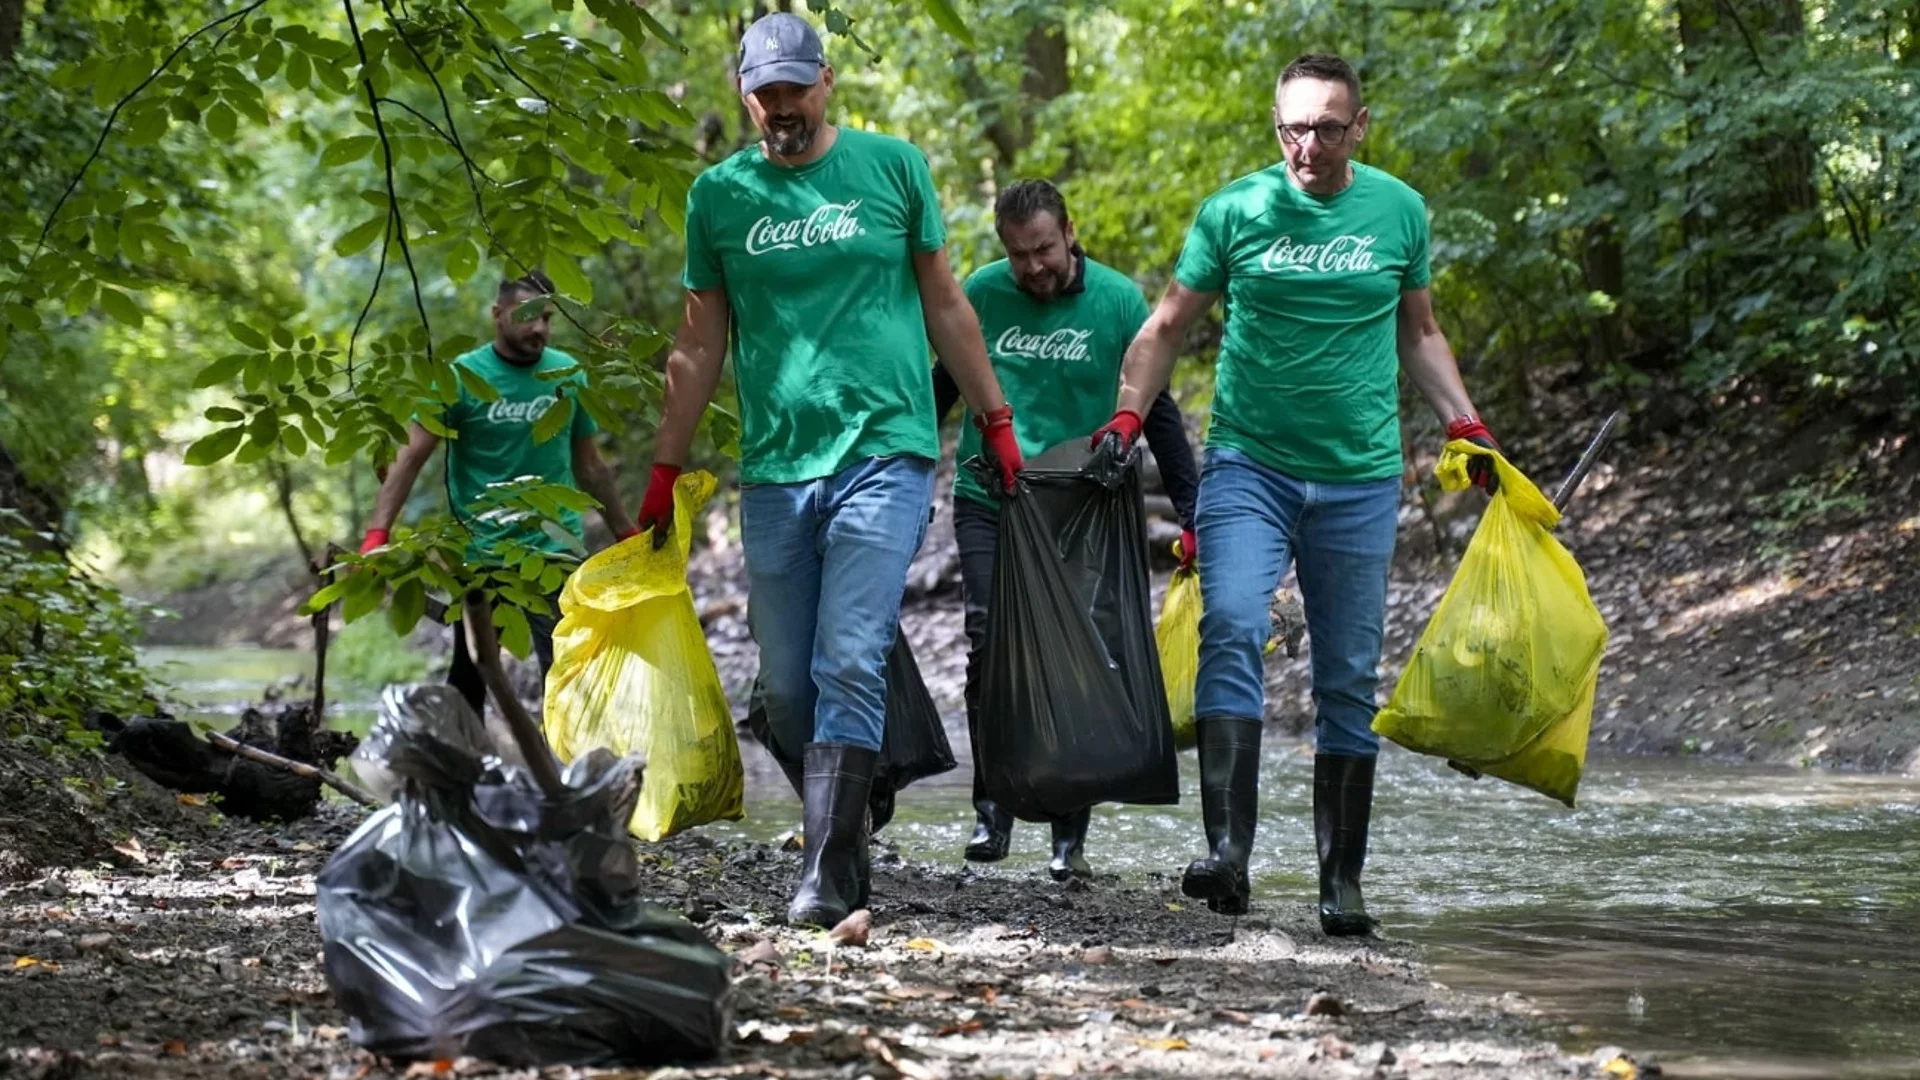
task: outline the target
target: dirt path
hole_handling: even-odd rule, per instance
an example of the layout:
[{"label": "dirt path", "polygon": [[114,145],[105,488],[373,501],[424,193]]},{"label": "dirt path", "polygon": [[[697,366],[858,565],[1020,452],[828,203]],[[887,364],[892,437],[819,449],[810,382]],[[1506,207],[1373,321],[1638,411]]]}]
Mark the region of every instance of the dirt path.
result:
[{"label": "dirt path", "polygon": [[[1261,1076],[1338,1077],[1553,1077],[1593,1075],[1593,1068],[1532,1037],[1523,1002],[1471,999],[1428,981],[1410,944],[1330,942],[1290,913],[1260,911],[1236,924],[1185,905],[1171,881],[1061,886],[1021,874],[905,864],[881,848],[869,946],[830,948],[823,936],[779,924],[799,856],[767,845],[721,844],[694,833],[642,851],[650,897],[685,913],[736,959],[735,1043],[727,1059],[693,1075],[810,1077]],[[178,839],[144,828],[119,852],[129,867],[65,866],[0,893],[0,1074],[28,1077],[381,1077],[432,1073],[383,1065],[350,1045],[319,968],[312,876],[357,821],[353,811],[333,806],[319,819],[285,829],[205,825]],[[615,1075],[563,1069],[509,1073],[462,1061],[445,1075]]]}]

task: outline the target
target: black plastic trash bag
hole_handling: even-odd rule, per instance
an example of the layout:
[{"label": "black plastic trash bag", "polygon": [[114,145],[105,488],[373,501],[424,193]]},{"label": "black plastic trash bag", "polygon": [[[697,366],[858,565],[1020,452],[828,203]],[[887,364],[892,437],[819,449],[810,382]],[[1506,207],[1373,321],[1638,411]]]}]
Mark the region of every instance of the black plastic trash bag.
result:
[{"label": "black plastic trash bag", "polygon": [[729,1029],[729,959],[683,918],[639,899],[637,863],[627,830],[642,780],[641,759],[597,750],[578,758],[564,773],[567,795],[549,803],[526,773],[488,754],[481,720],[450,686],[389,687],[371,738],[389,749],[387,766],[400,783],[396,802],[374,814],[332,857],[315,881],[325,974],[357,1045],[401,1060],[475,1057],[511,1066],[687,1064],[716,1057]]},{"label": "black plastic trash bag", "polygon": [[[904,630],[897,628],[894,646],[888,656],[886,668],[886,713],[880,757],[873,782],[874,792],[888,797],[916,781],[954,769],[957,764],[945,727],[919,670]],[[784,749],[773,744],[760,681],[756,677],[751,696],[747,723],[752,736],[777,759],[782,757]],[[886,822],[876,821],[875,830]]]},{"label": "black plastic trash bag", "polygon": [[[1051,820],[1105,802],[1164,805],[1178,802],[1178,764],[1154,632],[1138,448],[1119,458],[1109,449],[1091,452],[1080,439],[1051,449],[1026,463],[1016,493],[1001,498],[979,709],[979,745],[985,794],[1023,821]],[[967,463],[990,491],[1001,491],[997,472],[977,457]]]}]

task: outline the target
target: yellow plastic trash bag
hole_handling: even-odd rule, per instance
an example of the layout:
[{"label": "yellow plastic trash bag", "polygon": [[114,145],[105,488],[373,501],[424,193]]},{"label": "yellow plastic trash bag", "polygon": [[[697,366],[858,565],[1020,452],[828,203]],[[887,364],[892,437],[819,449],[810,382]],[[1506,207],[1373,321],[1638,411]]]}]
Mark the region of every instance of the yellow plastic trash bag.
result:
[{"label": "yellow plastic trash bag", "polygon": [[1196,746],[1197,738],[1194,711],[1198,659],[1201,600],[1197,569],[1182,569],[1174,573],[1164,598],[1161,614],[1154,630],[1177,750]]},{"label": "yellow plastic trash bag", "polygon": [[1444,757],[1477,772],[1506,779],[1572,805],[1585,760],[1594,693],[1608,629],[1590,597],[1581,568],[1550,531],[1561,515],[1539,489],[1499,454],[1462,440],[1449,443],[1436,470],[1444,488],[1459,491],[1468,485],[1466,466],[1470,456],[1491,456],[1500,481],[1447,590],[1421,636],[1387,706],[1375,718],[1372,730],[1411,750]]},{"label": "yellow plastic trash bag", "polygon": [[646,761],[639,801],[630,823],[633,834],[651,842],[703,823],[744,818],[743,770],[729,706],[695,610],[686,577],[693,518],[717,486],[711,473],[683,472],[676,482],[674,521],[667,545],[655,551],[651,532],[630,538],[588,559],[570,577],[560,597],[561,618],[554,635],[554,662],[548,677],[543,727],[554,752],[565,762],[599,746],[621,755],[640,751]]}]

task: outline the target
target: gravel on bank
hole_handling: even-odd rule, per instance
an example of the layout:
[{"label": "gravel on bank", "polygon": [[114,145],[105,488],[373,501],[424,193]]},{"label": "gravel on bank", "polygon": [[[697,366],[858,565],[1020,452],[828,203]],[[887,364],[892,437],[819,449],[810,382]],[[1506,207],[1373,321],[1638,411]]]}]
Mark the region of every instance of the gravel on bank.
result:
[{"label": "gravel on bank", "polygon": [[[713,840],[696,832],[640,849],[648,896],[682,913],[735,958],[734,1043],[720,1063],[650,1075],[883,1078],[1068,1076],[1529,1077],[1595,1076],[1596,1069],[1537,1038],[1524,1001],[1472,998],[1430,982],[1407,943],[1331,941],[1320,935],[1307,905],[1257,906],[1252,917],[1228,921],[1184,900],[1172,879],[1057,884],[1027,871],[907,864],[883,841],[876,850],[875,902],[864,947],[782,925],[800,856],[776,845]],[[0,1071],[23,1077],[312,1077],[649,1075],[574,1069],[500,1070],[476,1061],[400,1065],[378,1061],[353,1046],[322,976],[313,907],[314,875],[359,819],[357,811],[330,804],[318,818],[278,829],[226,824],[171,836],[157,828],[138,829],[121,845],[122,869],[99,863],[58,868],[0,892]]]}]

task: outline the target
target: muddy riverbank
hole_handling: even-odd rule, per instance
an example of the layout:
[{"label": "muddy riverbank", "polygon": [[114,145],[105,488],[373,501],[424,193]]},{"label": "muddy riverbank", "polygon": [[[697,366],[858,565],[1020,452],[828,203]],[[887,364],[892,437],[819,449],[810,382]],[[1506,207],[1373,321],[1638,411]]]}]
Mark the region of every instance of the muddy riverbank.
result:
[{"label": "muddy riverbank", "polygon": [[[870,937],[865,947],[832,946],[822,934],[785,928],[781,916],[799,858],[778,844],[714,839],[695,833],[641,849],[649,897],[685,915],[735,958],[734,1044],[727,1056],[696,1075],[811,1077],[1023,1077],[1076,1075],[1374,1077],[1558,1077],[1594,1074],[1592,1062],[1567,1057],[1537,1035],[1524,1001],[1468,996],[1432,983],[1406,942],[1336,943],[1321,936],[1301,903],[1233,922],[1187,906],[1172,880],[1058,885],[1030,874],[908,863],[884,842],[878,852]],[[318,965],[312,877],[359,816],[333,806],[318,819],[282,829],[210,824],[192,807],[188,828],[135,827],[118,846],[120,868],[93,861],[55,868],[0,893],[0,1073],[29,1077],[378,1077],[423,1074],[378,1062],[349,1044]],[[460,1061],[448,1074],[533,1076]]]}]

